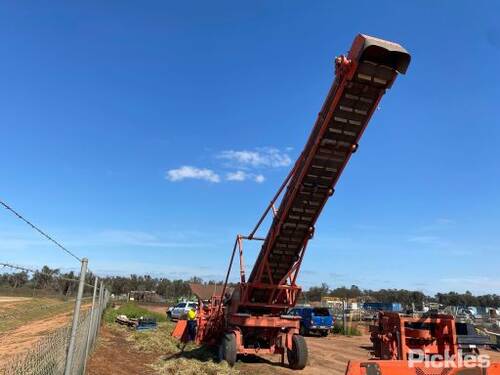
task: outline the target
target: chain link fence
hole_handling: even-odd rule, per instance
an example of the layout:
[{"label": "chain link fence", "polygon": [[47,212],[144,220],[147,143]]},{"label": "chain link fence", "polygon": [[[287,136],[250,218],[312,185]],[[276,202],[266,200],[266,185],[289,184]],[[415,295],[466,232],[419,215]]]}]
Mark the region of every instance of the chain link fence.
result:
[{"label": "chain link fence", "polygon": [[[51,269],[46,265],[40,270],[0,261],[0,268],[18,271],[2,278],[3,282],[7,281],[15,289],[26,284],[29,280],[28,274],[32,274],[32,297],[34,298],[37,287],[44,289],[54,282],[58,285],[56,290],[64,290],[67,297],[74,289],[74,285],[78,285],[74,306],[72,322],[46,335],[39,340],[27,351],[7,359],[7,364],[0,369],[0,375],[81,375],[85,373],[87,359],[94,347],[98,334],[102,315],[107,305],[109,298],[109,292],[104,288],[102,280],[98,289],[98,276],[88,274],[88,259],[79,257],[47,233],[34,224],[5,202],[0,199],[0,205],[56,246],[61,250],[79,262],[81,267],[79,277],[75,278],[73,272],[66,274],[60,274],[59,269]],[[85,286],[93,287],[92,305],[90,309],[86,308],[82,309],[82,304]],[[16,311],[1,314],[0,319],[16,318]],[[41,309],[54,309],[64,304],[54,306],[41,307]],[[94,285],[87,284],[87,278],[94,279]],[[100,291],[96,300],[97,290]]]},{"label": "chain link fence", "polygon": [[61,375],[65,374],[76,375],[84,375],[87,358],[94,348],[98,335],[101,318],[109,300],[109,292],[103,289],[92,308],[82,312],[79,316],[77,327],[75,334],[74,348],[70,364],[70,368],[66,369],[71,332],[72,322],[70,322],[65,326],[61,327],[40,339],[34,346],[27,351],[11,358],[0,372],[3,375]]}]

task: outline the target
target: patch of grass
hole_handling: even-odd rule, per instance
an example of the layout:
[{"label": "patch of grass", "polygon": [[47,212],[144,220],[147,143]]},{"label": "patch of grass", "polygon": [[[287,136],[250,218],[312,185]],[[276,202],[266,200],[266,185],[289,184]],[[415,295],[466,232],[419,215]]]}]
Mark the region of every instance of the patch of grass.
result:
[{"label": "patch of grass", "polygon": [[335,322],[333,328],[333,333],[336,334],[344,335],[349,336],[360,336],[362,335],[360,331],[356,326],[348,324],[347,327],[347,332],[344,331],[344,328],[343,324]]},{"label": "patch of grass", "polygon": [[175,324],[171,322],[164,322],[159,324],[157,330],[137,331],[131,331],[127,336],[127,341],[132,342],[134,348],[140,351],[149,353],[154,352],[169,354],[174,354],[180,352],[184,344],[171,336],[172,331]]},{"label": "patch of grass", "polygon": [[200,346],[193,343],[184,344],[178,343],[180,350],[169,355],[166,355],[152,367],[161,375],[239,375],[240,371],[231,367],[225,362],[218,362],[215,351],[205,346]]},{"label": "patch of grass", "polygon": [[162,361],[152,367],[161,375],[237,375],[241,373],[237,370],[230,367],[226,362],[216,363],[212,361],[206,361],[208,362],[193,359],[179,358],[166,361]]},{"label": "patch of grass", "polygon": [[104,317],[104,321],[108,323],[114,323],[117,316],[120,315],[125,315],[129,318],[133,318],[148,317],[155,318],[158,322],[162,322],[166,321],[166,314],[162,314],[150,311],[146,309],[140,307],[134,303],[130,302],[115,308],[108,308],[105,312]]},{"label": "patch of grass", "polygon": [[[26,286],[15,288],[4,286],[0,286],[0,296],[24,297],[39,298],[55,298],[65,300],[69,299],[59,292],[51,289],[35,289],[31,286]],[[74,298],[74,296],[71,297]]]},{"label": "patch of grass", "polygon": [[0,333],[17,328],[29,322],[47,318],[59,314],[67,312],[71,312],[74,306],[74,300],[64,301],[51,298],[34,298],[30,299],[11,303],[0,304]]},{"label": "patch of grass", "polygon": [[163,354],[162,359],[150,366],[159,374],[164,375],[176,374],[183,375],[238,375],[240,372],[229,367],[226,362],[220,363],[216,363],[216,357],[215,352],[204,346],[199,346],[192,342],[184,343],[171,336],[175,323],[168,321],[159,323],[157,330],[143,331],[135,331],[115,325],[115,329],[123,330],[126,336],[126,340],[130,342],[135,350],[146,353],[159,353]]}]

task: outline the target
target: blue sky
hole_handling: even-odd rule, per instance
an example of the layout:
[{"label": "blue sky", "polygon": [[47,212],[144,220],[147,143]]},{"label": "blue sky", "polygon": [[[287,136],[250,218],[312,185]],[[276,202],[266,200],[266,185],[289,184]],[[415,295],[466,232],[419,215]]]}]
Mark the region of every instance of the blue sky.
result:
[{"label": "blue sky", "polygon": [[[347,51],[356,33],[361,32],[402,43],[412,54],[411,66],[384,98],[316,228],[316,234],[305,257],[299,283],[306,287],[323,282],[333,286],[356,284],[364,288],[415,288],[430,293],[446,290],[500,293],[500,223],[500,123],[497,110],[500,96],[500,47],[499,4],[492,2],[441,1],[336,3],[327,1],[185,2],[87,2],[70,4],[63,2],[4,2],[0,7],[0,70],[2,77],[0,124],[2,143],[0,150],[0,196],[79,255],[89,257],[91,268],[101,274],[146,273],[175,277],[223,278],[235,234],[249,232],[302,148],[331,83],[334,57]],[[4,210],[0,214],[0,259],[24,265],[76,268],[75,262]],[[248,245],[247,263],[251,264],[258,248]]]}]

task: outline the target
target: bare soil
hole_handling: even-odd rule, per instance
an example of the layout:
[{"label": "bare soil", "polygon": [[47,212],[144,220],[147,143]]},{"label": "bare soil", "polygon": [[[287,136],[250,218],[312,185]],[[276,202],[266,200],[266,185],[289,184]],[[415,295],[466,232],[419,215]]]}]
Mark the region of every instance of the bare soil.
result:
[{"label": "bare soil", "polygon": [[[134,349],[132,342],[126,339],[127,331],[112,329],[103,325],[98,347],[92,356],[87,368],[90,375],[152,375],[157,373],[152,369],[151,365],[180,358],[184,358],[188,360],[195,360],[197,349],[183,353],[179,353],[175,355],[167,355],[161,352],[147,353]],[[306,337],[309,353],[309,359],[307,367],[299,373],[302,375],[330,374],[337,375],[344,375],[349,360],[367,360],[371,358],[371,343],[366,330],[362,329],[363,335],[350,337],[335,335],[327,337]],[[240,358],[234,368],[242,375],[262,374],[267,375],[298,375],[297,371],[289,369],[286,362],[282,366],[279,356],[273,356],[261,357],[249,356]],[[165,313],[165,306],[145,305],[140,306],[155,312]],[[490,355],[493,362],[500,361],[500,352],[482,351],[482,353]]]},{"label": "bare soil", "polygon": [[[347,337],[343,336],[315,337],[306,337],[309,354],[309,359],[307,367],[299,373],[302,375],[329,374],[344,374],[349,360],[366,360],[370,358],[370,345],[369,336],[365,336]],[[297,371],[287,368],[285,358],[285,366],[281,365],[277,356],[271,356],[266,358],[243,358],[241,362],[237,364],[236,368],[248,373],[269,374],[293,374],[297,375]]]},{"label": "bare soil", "polygon": [[[0,323],[0,367],[13,356],[24,352],[33,347],[34,344],[44,336],[61,327],[70,323],[73,313],[72,308],[74,307],[72,302],[63,302],[53,299],[43,299],[16,297],[1,297],[0,312],[9,314],[3,317]],[[82,305],[82,311],[89,308],[90,304],[86,303]]]},{"label": "bare soil", "polygon": [[[89,375],[107,375],[111,374],[122,375],[151,375],[155,373],[150,366],[162,359],[166,361],[164,353],[145,353],[134,349],[130,341],[127,341],[125,332],[102,326],[100,342],[97,349],[92,356],[87,367]],[[306,338],[309,350],[309,362],[307,367],[299,373],[306,375],[326,373],[344,375],[348,360],[354,359],[363,360],[369,358],[369,351],[364,347],[370,344],[368,336],[350,337],[333,336],[328,338],[310,337]],[[234,368],[243,374],[261,374],[270,375],[293,374],[297,375],[296,371],[286,368],[286,359],[284,368],[280,363],[279,356],[259,357],[250,356],[242,358]],[[186,353],[188,359],[191,353]]]},{"label": "bare soil", "polygon": [[481,350],[481,354],[486,354],[490,356],[490,358],[491,362],[500,363],[500,351],[492,350],[483,350],[485,349]]},{"label": "bare soil", "polygon": [[40,339],[40,337],[68,323],[71,319],[72,313],[62,313],[48,318],[26,323],[22,326],[16,329],[12,330],[0,335],[0,364],[4,363],[10,357],[14,355],[25,351],[32,347],[34,343]]},{"label": "bare soil", "polygon": [[25,297],[10,297],[0,296],[0,306],[4,307],[3,306],[4,303],[18,302],[31,300],[33,298]]},{"label": "bare soil", "polygon": [[165,315],[167,310],[167,306],[166,305],[162,305],[144,304],[140,304],[139,307],[146,309],[150,311]]},{"label": "bare soil", "polygon": [[159,355],[141,352],[134,350],[130,342],[127,341],[123,332],[113,330],[104,325],[101,329],[99,343],[95,353],[91,357],[87,365],[87,375],[94,375],[152,375],[156,373],[147,365],[154,363],[158,360]]}]

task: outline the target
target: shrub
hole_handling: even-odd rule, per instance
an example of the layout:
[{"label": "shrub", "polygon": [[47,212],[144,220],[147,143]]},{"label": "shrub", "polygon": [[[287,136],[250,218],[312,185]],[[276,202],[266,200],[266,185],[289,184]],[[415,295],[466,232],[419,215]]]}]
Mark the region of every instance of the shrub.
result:
[{"label": "shrub", "polygon": [[360,331],[356,326],[350,325],[348,324],[347,328],[347,332],[344,331],[344,327],[342,323],[336,322],[335,321],[333,329],[333,333],[336,334],[351,336],[361,336],[361,332]]},{"label": "shrub", "polygon": [[116,308],[111,307],[107,309],[104,315],[104,321],[108,323],[113,323],[118,315],[125,315],[129,318],[133,318],[148,317],[155,318],[159,322],[166,321],[166,315],[150,311],[146,309],[139,307],[137,304],[129,302]]}]

